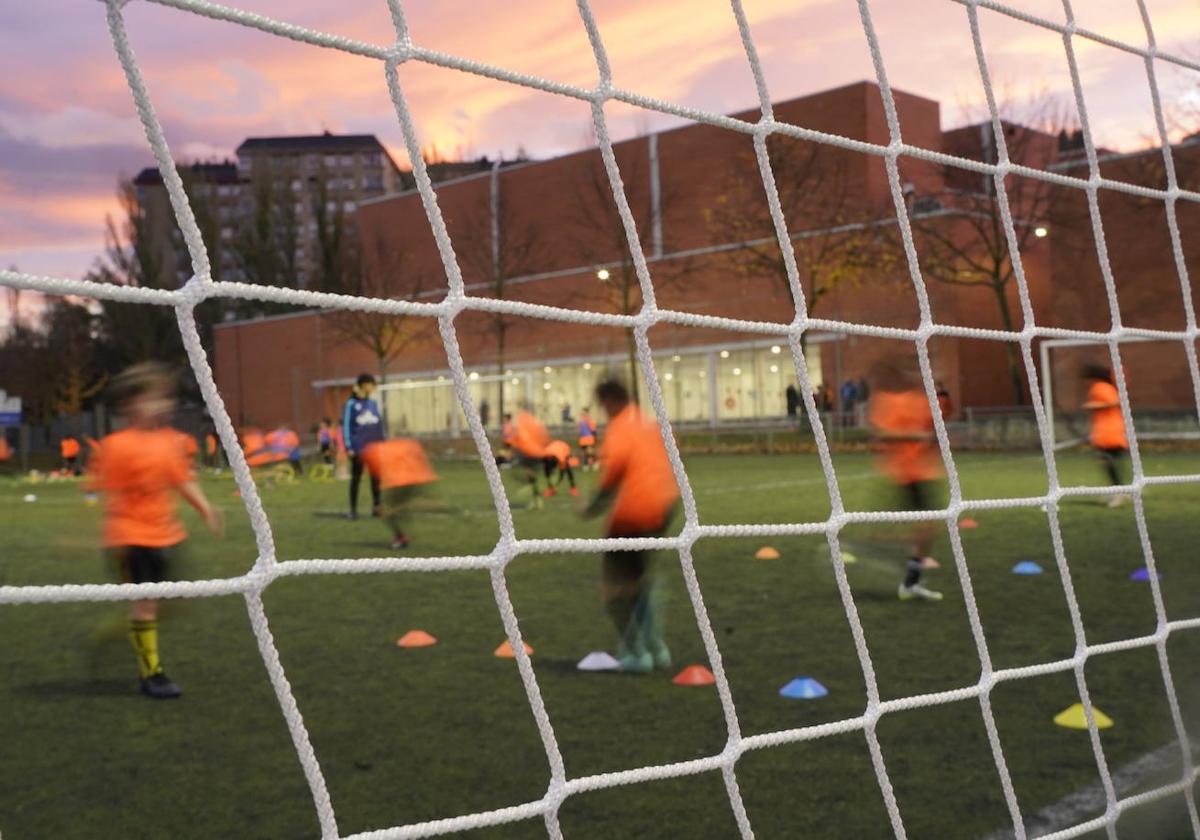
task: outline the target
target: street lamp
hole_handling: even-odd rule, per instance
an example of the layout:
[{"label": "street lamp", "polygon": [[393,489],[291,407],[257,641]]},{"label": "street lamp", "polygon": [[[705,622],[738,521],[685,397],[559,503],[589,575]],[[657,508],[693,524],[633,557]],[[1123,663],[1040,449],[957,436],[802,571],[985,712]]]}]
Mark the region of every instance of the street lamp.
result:
[{"label": "street lamp", "polygon": [[1038,238],[1045,238],[1048,234],[1048,229],[1044,226],[1039,226],[1034,229],[1034,235]]},{"label": "street lamp", "polygon": [[597,270],[596,275],[597,279],[602,282],[607,282],[610,278],[610,274],[609,270],[605,268],[600,268],[602,269]]}]

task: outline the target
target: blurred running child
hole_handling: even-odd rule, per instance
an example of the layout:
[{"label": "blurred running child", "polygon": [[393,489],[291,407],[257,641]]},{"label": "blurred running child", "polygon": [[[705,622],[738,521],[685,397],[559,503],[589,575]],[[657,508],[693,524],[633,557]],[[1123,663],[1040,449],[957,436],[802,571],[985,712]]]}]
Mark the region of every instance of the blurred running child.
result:
[{"label": "blurred running child", "polygon": [[267,435],[266,439],[267,447],[274,455],[276,461],[287,461],[293,472],[297,476],[301,474],[301,457],[300,440],[298,434],[286,424],[281,424]]},{"label": "blurred running child", "polygon": [[[1124,419],[1121,411],[1119,395],[1110,368],[1098,365],[1086,365],[1082,371],[1083,379],[1088,386],[1086,400],[1082,408],[1090,412],[1090,428],[1089,441],[1102,465],[1111,485],[1116,486],[1126,483],[1121,478],[1121,467],[1129,448]],[[1131,501],[1129,494],[1119,494],[1111,497],[1107,503],[1109,507],[1117,507]]]},{"label": "blurred running child", "polygon": [[532,493],[534,507],[540,506],[541,500],[538,491],[537,473],[543,469],[546,448],[550,441],[549,433],[543,423],[531,414],[526,406],[522,406],[513,422],[512,438],[511,442],[514,466],[523,469]]},{"label": "blurred running child", "polygon": [[268,447],[266,435],[254,425],[250,425],[243,428],[240,437],[242,447],[248,466],[252,468],[263,466],[277,461],[276,454]]},{"label": "blurred running child", "polygon": [[405,511],[409,504],[424,486],[437,480],[423,449],[417,441],[403,438],[396,438],[372,443],[366,447],[361,456],[373,479],[379,483],[381,490],[380,514],[392,533],[391,547],[396,550],[409,546],[410,539],[404,528]]},{"label": "blurred running child", "polygon": [[[364,471],[362,453],[369,444],[383,440],[384,435],[381,409],[372,397],[376,387],[376,380],[370,373],[363,373],[358,376],[355,387],[347,401],[343,412],[342,427],[345,450],[350,459],[351,467],[349,493],[349,519],[357,519],[359,485]],[[374,514],[380,503],[380,492],[379,483],[372,475],[369,479],[371,490]]]},{"label": "blurred running child", "polygon": [[60,451],[62,459],[62,469],[64,474],[79,475],[81,471],[79,460],[81,449],[78,439],[72,436],[65,436],[60,443]]},{"label": "blurred running child", "polygon": [[[549,498],[554,496],[564,477],[568,478],[570,487],[569,494],[574,497],[579,495],[573,471],[572,461],[575,460],[571,454],[570,446],[566,442],[559,440],[553,440],[545,447],[544,470],[547,487],[544,493],[544,497]],[[551,484],[551,479],[556,469],[558,473],[557,481]]]},{"label": "blurred running child", "polygon": [[[176,431],[167,424],[174,408],[175,380],[164,366],[152,362],[137,364],[117,376],[111,386],[113,402],[129,426],[102,439],[91,470],[90,486],[105,495],[103,543],[127,583],[148,583],[168,580],[172,553],[188,536],[176,513],[176,494],[193,506],[213,533],[221,533],[221,518],[198,486]],[[159,658],[157,633],[158,599],[144,598],[130,602],[130,641],[137,658],[142,693],[154,699],[178,698],[181,689],[165,675]]]},{"label": "blurred running child", "polygon": [[497,466],[510,465],[513,461],[513,441],[515,434],[515,428],[511,413],[504,413],[502,418],[501,433],[501,451],[496,460]]},{"label": "blurred running child", "polygon": [[218,440],[213,430],[211,429],[205,433],[204,450],[204,464],[207,468],[215,470],[218,466]]},{"label": "blurred running child", "polygon": [[[869,403],[869,415],[879,454],[878,468],[897,486],[904,510],[921,511],[934,509],[942,467],[934,436],[934,419],[929,403],[923,390],[916,356],[889,356],[876,364],[872,373],[874,382]],[[944,597],[920,584],[923,567],[931,564],[928,558],[934,534],[934,523],[927,521],[914,522],[911,549],[904,578],[897,591],[901,600],[921,599],[938,601]]]},{"label": "blurred running child", "polygon": [[590,406],[581,408],[581,413],[578,424],[578,441],[583,457],[582,461],[585,468],[593,467],[596,463],[595,452],[597,429],[596,423],[590,414]]},{"label": "blurred running child", "polygon": [[[608,539],[662,537],[669,527],[679,496],[672,468],[656,424],[644,418],[637,405],[631,402],[625,386],[616,381],[605,381],[596,388],[596,398],[610,420],[600,452],[601,472],[598,491],[584,515],[595,515],[610,508],[606,532]],[[671,666],[671,655],[663,637],[661,583],[653,572],[650,549],[605,552],[602,565],[602,597],[619,636],[617,658],[623,670],[638,673]]]}]

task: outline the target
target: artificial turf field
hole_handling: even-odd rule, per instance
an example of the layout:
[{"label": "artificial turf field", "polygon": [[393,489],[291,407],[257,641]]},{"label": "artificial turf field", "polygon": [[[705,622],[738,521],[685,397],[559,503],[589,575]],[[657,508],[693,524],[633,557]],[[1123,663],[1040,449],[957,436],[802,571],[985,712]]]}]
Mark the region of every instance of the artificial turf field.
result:
[{"label": "artificial turf field", "polygon": [[[164,665],[186,692],[178,702],[153,703],[137,695],[134,662],[121,633],[123,604],[0,606],[0,836],[7,840],[34,838],[316,838],[319,830],[309,792],[253,638],[241,596],[170,602],[159,634]],[[545,793],[549,768],[515,663],[491,655],[504,636],[486,571],[298,576],[275,581],[264,595],[276,642],[327,781],[342,835],[525,803]],[[823,539],[704,538],[695,548],[696,569],[745,736],[855,717],[865,706],[864,681]],[[598,559],[590,555],[526,555],[511,563],[506,578],[570,778],[719,754],[728,736],[715,688],[673,686],[670,672],[643,676],[580,673],[573,664],[590,650],[613,649],[614,635],[598,599]],[[895,595],[904,549],[903,525],[858,525],[843,532],[858,561],[847,571],[883,699],[971,686],[981,669],[946,535],[934,547],[944,566],[926,581],[947,596],[942,603],[900,603]],[[974,838],[1011,826],[976,699],[883,715],[877,730],[909,838]],[[751,823],[759,838],[871,838],[892,836],[864,736],[856,731],[745,753],[735,768]],[[1070,657],[1076,646],[1044,514],[1036,509],[979,511],[979,527],[961,533],[994,668],[1031,665]],[[1079,497],[1060,506],[1065,547],[1089,643],[1144,636],[1157,626],[1149,586],[1128,579],[1143,562],[1132,507],[1111,509]],[[1079,699],[1070,671],[1001,683],[991,696],[1022,813],[1031,814],[1098,779],[1088,733],[1055,727],[1050,718]],[[99,510],[84,505],[77,485],[0,484],[0,585],[111,581],[96,542]],[[574,795],[560,809],[567,838],[737,837],[721,776],[713,772]],[[830,508],[815,456],[709,456],[686,458],[703,523],[765,523],[821,520]],[[1150,647],[1092,657],[1086,669],[1092,700],[1117,723],[1101,735],[1113,771],[1174,738],[1156,651]],[[262,487],[280,559],[386,556],[386,533],[377,520],[343,521],[344,483]],[[1145,506],[1169,619],[1200,617],[1200,569],[1195,561],[1200,485],[1148,489]],[[415,556],[487,553],[498,536],[487,486],[478,464],[442,462],[438,496],[466,514],[425,513],[411,527]],[[204,486],[229,517],[223,540],[204,534],[189,510],[191,538],[177,568],[182,578],[232,576],[248,570],[256,557],[250,526],[228,478],[207,478]],[[967,454],[957,461],[967,499],[1021,497],[1045,492],[1045,469],[1037,454]],[[678,666],[707,661],[676,555],[659,558],[670,588],[667,634]],[[1185,722],[1200,730],[1200,630],[1172,634],[1167,647]],[[580,520],[565,494],[515,518],[518,537],[598,536],[600,523]],[[894,506],[866,454],[834,456],[847,509],[868,510]],[[1122,815],[1119,836],[1139,839],[1191,836],[1178,797]],[[1148,474],[1200,474],[1200,454],[1184,452],[1145,453]],[[1063,485],[1097,485],[1100,471],[1083,453],[1066,453],[1058,461]],[[798,674],[816,677],[831,693],[815,702],[785,699],[777,691]],[[540,819],[472,831],[479,838],[545,837]],[[393,640],[414,627],[439,637],[436,647],[400,651]],[[1010,569],[1023,558],[1038,561],[1046,574],[1019,578]],[[768,541],[783,554],[779,561],[755,561],[754,551]]]}]

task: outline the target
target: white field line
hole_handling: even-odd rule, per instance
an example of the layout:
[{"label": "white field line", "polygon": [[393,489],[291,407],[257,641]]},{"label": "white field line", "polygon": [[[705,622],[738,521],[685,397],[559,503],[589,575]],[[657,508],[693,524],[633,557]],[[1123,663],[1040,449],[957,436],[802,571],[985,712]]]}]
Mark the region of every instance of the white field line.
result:
[{"label": "white field line", "polygon": [[[1092,784],[1078,790],[1030,815],[1024,816],[1023,822],[1029,837],[1037,837],[1065,830],[1103,813],[1107,806],[1106,794],[1098,779]],[[1181,762],[1179,742],[1170,742],[1140,757],[1112,773],[1113,786],[1118,797],[1123,797],[1131,793],[1147,780],[1176,770]],[[981,840],[1011,840],[1015,836],[1012,828],[1006,828],[987,835]]]}]

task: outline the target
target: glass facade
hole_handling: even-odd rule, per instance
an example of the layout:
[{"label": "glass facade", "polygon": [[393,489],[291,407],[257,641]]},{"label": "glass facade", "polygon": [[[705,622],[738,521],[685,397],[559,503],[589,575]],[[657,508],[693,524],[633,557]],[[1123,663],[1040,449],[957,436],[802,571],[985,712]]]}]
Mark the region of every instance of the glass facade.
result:
[{"label": "glass facade", "polygon": [[[665,406],[673,422],[694,425],[732,424],[782,418],[786,415],[785,389],[797,379],[787,344],[762,344],[684,349],[655,356],[655,365],[663,390]],[[606,376],[626,373],[627,361],[616,357],[601,357],[591,360],[548,360],[540,364],[515,363],[502,374],[493,369],[469,370],[468,384],[475,404],[482,411],[486,402],[488,427],[499,427],[502,391],[504,411],[512,411],[522,403],[529,403],[538,417],[551,426],[564,422],[564,415],[575,419],[583,407],[591,405],[594,385]],[[392,379],[380,390],[391,435],[465,434],[467,425],[446,373]],[[823,384],[821,361],[824,342],[813,342],[806,347],[808,373],[815,389]]]}]

